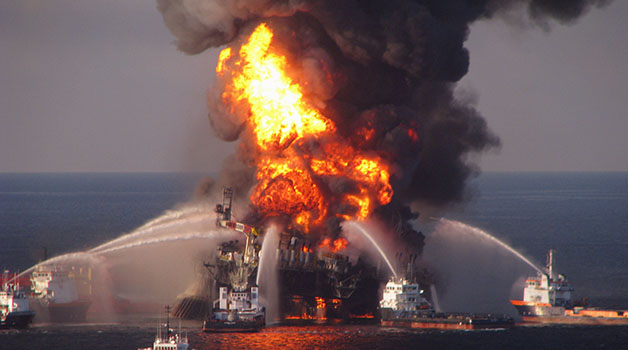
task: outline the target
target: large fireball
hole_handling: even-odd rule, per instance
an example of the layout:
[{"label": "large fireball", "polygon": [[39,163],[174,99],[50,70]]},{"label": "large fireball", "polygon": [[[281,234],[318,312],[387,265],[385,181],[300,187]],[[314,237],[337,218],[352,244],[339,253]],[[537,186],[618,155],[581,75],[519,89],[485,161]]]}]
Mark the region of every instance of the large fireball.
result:
[{"label": "large fireball", "polygon": [[[377,154],[366,154],[357,149],[348,141],[336,134],[336,125],[303,96],[303,89],[287,73],[287,58],[272,51],[273,33],[267,24],[263,23],[257,26],[235,56],[230,48],[224,49],[220,54],[216,70],[219,76],[226,80],[225,89],[222,95],[223,103],[232,106],[247,103],[249,112],[247,123],[253,135],[250,141],[254,143],[257,186],[253,190],[250,198],[257,211],[265,215],[287,215],[306,232],[315,226],[321,225],[326,217],[333,216],[344,219],[366,219],[377,206],[388,204],[392,200],[393,192],[390,182],[390,171],[387,165]],[[341,196],[331,194],[327,188],[329,179],[342,179],[351,184]],[[315,153],[303,145],[305,140],[320,145]]]}]

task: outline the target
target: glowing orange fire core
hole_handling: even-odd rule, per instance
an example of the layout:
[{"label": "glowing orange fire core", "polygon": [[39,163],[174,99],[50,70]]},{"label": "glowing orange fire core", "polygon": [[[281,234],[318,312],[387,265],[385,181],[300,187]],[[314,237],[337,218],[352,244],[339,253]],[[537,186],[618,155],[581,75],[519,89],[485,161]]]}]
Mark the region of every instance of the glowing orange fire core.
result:
[{"label": "glowing orange fire core", "polygon": [[[253,32],[248,39],[240,48],[237,57],[229,47],[220,52],[216,72],[227,81],[222,97],[225,104],[233,106],[247,103],[249,109],[248,122],[258,154],[255,158],[257,169],[256,178],[258,182],[250,197],[252,203],[261,213],[290,215],[307,232],[311,226],[320,224],[327,215],[330,202],[349,204],[343,207],[355,208],[332,214],[348,220],[367,218],[376,206],[390,203],[393,194],[389,169],[378,155],[361,153],[336,134],[336,126],[304,97],[301,86],[287,74],[288,59],[271,51],[273,33],[267,24],[261,23]],[[342,177],[353,181],[357,190],[340,198],[328,198],[320,188],[322,177]],[[322,147],[314,154],[306,153],[301,146],[306,139],[318,141]]]}]

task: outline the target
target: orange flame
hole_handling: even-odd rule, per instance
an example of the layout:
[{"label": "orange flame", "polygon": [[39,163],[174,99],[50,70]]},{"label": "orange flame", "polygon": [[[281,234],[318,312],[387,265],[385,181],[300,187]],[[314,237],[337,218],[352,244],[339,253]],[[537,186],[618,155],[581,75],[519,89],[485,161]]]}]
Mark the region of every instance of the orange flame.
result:
[{"label": "orange flame", "polygon": [[[231,89],[223,94],[223,98],[229,97],[236,101],[247,100],[251,107],[250,121],[259,147],[263,150],[279,150],[287,148],[291,143],[308,135],[314,135],[334,130],[334,125],[317,110],[302,99],[303,95],[300,86],[294,83],[286,74],[286,58],[269,52],[270,44],[274,34],[266,24],[262,22],[251,35],[247,43],[240,48],[240,58],[241,74],[236,75],[233,80]],[[224,70],[224,61],[219,59],[219,73]],[[231,56],[225,52],[228,48],[221,52],[220,58]]]},{"label": "orange flame", "polygon": [[348,245],[348,241],[344,238],[341,237],[337,239],[332,241],[330,238],[324,238],[319,244],[319,248],[326,248],[332,252],[336,253],[345,249]]},{"label": "orange flame", "polygon": [[[244,103],[249,112],[248,122],[258,154],[254,155],[257,168],[256,178],[258,182],[250,197],[252,203],[262,214],[291,215],[294,221],[307,232],[313,226],[321,225],[328,212],[331,203],[345,204],[342,212],[330,214],[347,219],[366,219],[378,205],[385,205],[391,201],[393,193],[390,183],[390,170],[377,154],[364,154],[336,135],[336,126],[304,97],[301,86],[289,76],[287,58],[272,52],[273,33],[267,24],[261,23],[240,48],[236,56],[229,47],[220,53],[216,70],[219,76],[227,80],[222,96],[223,102],[233,107]],[[332,198],[321,179],[331,177],[343,177],[352,180],[356,184],[354,193],[344,194],[342,198]],[[321,149],[312,155],[305,150],[305,138],[320,141]],[[369,140],[374,134],[374,129],[358,130],[359,135]]]},{"label": "orange flame", "polygon": [[318,309],[324,309],[326,306],[325,300],[323,298],[319,297],[315,297],[316,303],[317,304],[316,307]]}]

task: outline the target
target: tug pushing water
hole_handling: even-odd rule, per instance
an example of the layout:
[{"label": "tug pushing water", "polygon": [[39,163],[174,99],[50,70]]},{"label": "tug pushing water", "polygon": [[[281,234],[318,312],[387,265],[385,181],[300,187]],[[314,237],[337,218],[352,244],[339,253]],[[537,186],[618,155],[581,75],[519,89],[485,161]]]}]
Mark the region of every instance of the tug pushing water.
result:
[{"label": "tug pushing water", "polygon": [[538,272],[536,276],[529,277],[526,281],[526,285],[523,292],[523,300],[511,300],[511,304],[517,309],[524,322],[533,323],[578,324],[617,324],[628,325],[628,310],[607,310],[585,307],[584,303],[574,302],[572,298],[573,289],[565,276],[556,272],[554,268],[554,250],[549,250],[547,258],[546,273]]}]

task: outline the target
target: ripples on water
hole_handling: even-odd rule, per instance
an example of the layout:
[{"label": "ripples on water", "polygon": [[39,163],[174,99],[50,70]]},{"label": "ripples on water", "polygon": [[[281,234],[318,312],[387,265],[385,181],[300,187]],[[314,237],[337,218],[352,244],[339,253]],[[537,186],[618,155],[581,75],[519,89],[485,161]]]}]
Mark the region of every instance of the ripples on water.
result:
[{"label": "ripples on water", "polygon": [[[627,173],[609,174],[493,174],[483,175],[478,184],[481,193],[456,219],[490,231],[506,239],[515,247],[523,247],[529,257],[543,261],[548,248],[555,248],[559,253],[559,270],[567,274],[580,296],[589,296],[597,306],[626,308],[627,264],[625,257],[628,233],[628,177]],[[0,254],[2,265],[14,271],[25,269],[37,262],[42,246],[47,246],[51,255],[83,250],[119,236],[123,232],[129,232],[189,196],[196,181],[187,181],[185,186],[174,186],[180,175],[146,174],[69,174],[0,174],[0,235],[10,245],[0,245]],[[273,327],[254,334],[206,334],[199,331],[200,325],[187,328],[192,347],[197,350],[216,349],[440,349],[628,349],[628,326],[596,327],[573,326],[561,327],[522,327],[510,330],[488,331],[433,331],[381,328],[374,326],[329,326]],[[0,330],[0,349],[66,349],[70,350],[135,349],[152,345],[157,322],[127,322],[123,324],[67,326],[41,325],[25,331]]]},{"label": "ripples on water", "polygon": [[[291,326],[269,327],[258,333],[235,333],[213,334],[200,332],[198,327],[187,328],[191,347],[197,350],[220,349],[288,349],[292,350],[311,349],[599,349],[625,349],[628,342],[628,326],[592,327],[573,326],[565,327],[521,327],[509,330],[463,331],[413,330],[408,329],[384,328],[372,325],[368,326],[342,326]],[[0,331],[0,349],[87,349],[91,350],[108,349],[135,349],[152,345],[155,332],[154,327],[144,326],[135,327],[126,325],[84,325],[82,326],[40,326],[24,331]]]}]

